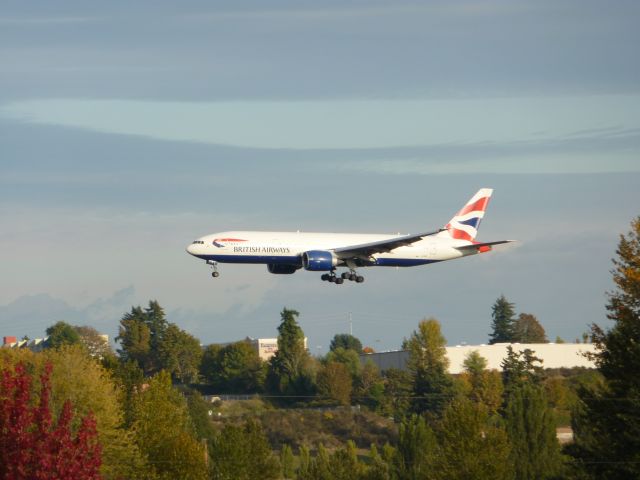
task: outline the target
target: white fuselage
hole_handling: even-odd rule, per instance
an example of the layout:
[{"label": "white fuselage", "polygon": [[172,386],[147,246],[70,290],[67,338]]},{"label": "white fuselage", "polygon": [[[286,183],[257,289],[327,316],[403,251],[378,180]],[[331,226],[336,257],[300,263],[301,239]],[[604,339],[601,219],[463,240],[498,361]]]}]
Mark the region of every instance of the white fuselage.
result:
[{"label": "white fuselage", "polygon": [[[196,257],[215,262],[228,263],[244,263],[300,266],[303,253],[310,251],[328,251],[348,246],[364,244],[398,237],[401,235],[378,234],[280,232],[228,231],[203,236],[187,247],[187,251]],[[466,255],[454,247],[472,244],[472,242],[435,235],[425,238],[410,245],[398,247],[389,252],[372,254],[369,258],[371,262],[368,266],[414,266],[458,258]]]}]

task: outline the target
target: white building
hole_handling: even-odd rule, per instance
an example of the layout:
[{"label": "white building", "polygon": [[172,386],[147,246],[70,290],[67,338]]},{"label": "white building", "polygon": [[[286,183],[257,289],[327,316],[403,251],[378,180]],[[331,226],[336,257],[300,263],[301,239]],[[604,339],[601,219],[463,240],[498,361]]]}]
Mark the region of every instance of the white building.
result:
[{"label": "white building", "polygon": [[[278,350],[278,345],[277,338],[261,338],[257,339],[250,339],[251,344],[257,352],[260,359],[264,361],[268,361]],[[307,339],[305,336],[304,340],[304,344],[305,350],[307,347]]]},{"label": "white building", "polygon": [[[449,373],[458,374],[464,371],[463,362],[470,352],[476,351],[488,361],[487,369],[501,370],[501,363],[507,355],[507,348],[510,344],[516,353],[527,349],[532,350],[537,358],[542,359],[542,368],[569,368],[578,367],[595,368],[594,362],[585,357],[585,353],[595,353],[595,344],[571,344],[567,343],[561,344],[548,343],[544,344],[517,344],[499,343],[491,345],[462,345],[446,347],[446,355],[449,361]],[[360,355],[361,364],[371,361],[381,370],[392,368],[405,370],[409,355],[409,351],[392,351]]]}]

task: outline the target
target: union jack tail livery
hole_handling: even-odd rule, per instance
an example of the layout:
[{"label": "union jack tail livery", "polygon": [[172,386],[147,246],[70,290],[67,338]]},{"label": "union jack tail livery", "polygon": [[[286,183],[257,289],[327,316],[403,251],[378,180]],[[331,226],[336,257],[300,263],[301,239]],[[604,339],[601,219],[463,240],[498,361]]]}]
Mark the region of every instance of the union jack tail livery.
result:
[{"label": "union jack tail livery", "polygon": [[465,240],[473,242],[477,234],[480,223],[483,217],[493,191],[493,189],[487,188],[482,188],[476,193],[454,217],[449,222],[445,227],[446,230],[439,235],[443,236],[447,236],[454,239]]}]

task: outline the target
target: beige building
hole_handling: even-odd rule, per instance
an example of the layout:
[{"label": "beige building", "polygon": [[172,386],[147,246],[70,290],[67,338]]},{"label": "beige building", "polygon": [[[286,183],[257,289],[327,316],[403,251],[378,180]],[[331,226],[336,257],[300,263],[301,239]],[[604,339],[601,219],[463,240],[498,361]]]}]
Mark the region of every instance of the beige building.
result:
[{"label": "beige building", "polygon": [[[260,339],[250,339],[251,344],[257,352],[260,359],[264,361],[268,361],[276,353],[278,349],[278,345],[277,338],[262,338]],[[305,336],[304,340],[304,344],[305,350],[307,347],[307,339]]]},{"label": "beige building", "polygon": [[[476,351],[488,361],[487,369],[501,370],[501,363],[507,355],[507,348],[510,344],[516,353],[527,349],[532,350],[537,357],[541,359],[543,368],[571,368],[576,367],[595,368],[594,362],[585,357],[585,353],[595,353],[595,344],[556,344],[552,343],[540,344],[517,344],[499,343],[491,345],[462,345],[446,347],[446,355],[449,361],[449,373],[454,374],[460,373],[464,370],[463,363],[469,353]],[[361,364],[370,360],[382,370],[393,368],[405,370],[409,355],[409,351],[392,351],[360,355]]]}]

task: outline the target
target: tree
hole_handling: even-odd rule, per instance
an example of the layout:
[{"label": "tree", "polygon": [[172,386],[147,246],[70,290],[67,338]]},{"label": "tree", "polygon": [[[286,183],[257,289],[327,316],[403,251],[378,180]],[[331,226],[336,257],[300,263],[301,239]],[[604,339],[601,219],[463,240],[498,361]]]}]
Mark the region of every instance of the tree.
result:
[{"label": "tree", "polygon": [[535,352],[529,349],[517,352],[509,345],[507,348],[507,357],[501,362],[502,370],[502,375],[504,387],[507,394],[527,383],[538,383],[541,378],[542,367],[537,363],[542,363],[541,359],[535,356]]},{"label": "tree", "polygon": [[195,438],[192,423],[185,398],[172,386],[170,374],[162,371],[150,380],[147,388],[135,397],[133,429],[137,444],[155,470],[156,474],[162,479],[175,479],[204,480],[209,476],[204,454],[204,450],[199,440]]},{"label": "tree", "polygon": [[467,391],[467,396],[472,402],[481,404],[485,406],[489,415],[495,415],[498,411],[502,403],[503,386],[500,372],[493,370],[486,370],[487,360],[475,350],[468,354],[463,363],[465,371],[461,374],[461,380]]},{"label": "tree", "polygon": [[135,362],[146,372],[151,369],[150,351],[151,347],[150,342],[151,332],[145,321],[145,314],[141,307],[132,307],[131,312],[126,313],[120,321],[119,334],[115,340],[121,344],[121,349],[118,349],[118,353],[124,362],[130,360]]},{"label": "tree", "polygon": [[513,475],[513,463],[510,459],[510,444],[506,433],[503,429],[492,424],[487,408],[481,404],[472,402],[463,398],[458,398],[447,407],[436,429],[438,442],[430,463],[431,477],[438,480],[461,479],[511,479]]},{"label": "tree", "polygon": [[216,480],[251,480],[259,478],[267,480],[280,478],[280,465],[278,459],[273,454],[261,427],[256,421],[250,420],[242,426],[238,426],[227,424],[212,443],[212,478]]},{"label": "tree", "polygon": [[414,414],[408,417],[400,424],[398,442],[393,461],[393,468],[396,478],[410,480],[416,480],[426,478],[433,462],[437,441],[433,430],[427,425],[423,416]]},{"label": "tree", "polygon": [[206,381],[210,383],[214,388],[221,392],[236,393],[253,393],[262,391],[264,385],[265,375],[264,364],[253,347],[246,340],[229,344],[222,347],[215,345],[208,345],[204,352],[200,370]]},{"label": "tree", "polygon": [[71,402],[66,400],[56,422],[54,422],[50,406],[52,364],[47,364],[40,378],[41,387],[37,405],[33,400],[32,378],[23,364],[18,364],[12,372],[8,367],[3,370],[0,377],[0,478],[16,480],[57,478],[100,479],[101,449],[97,436],[95,417],[90,413],[81,419],[77,430],[73,426],[73,410]]},{"label": "tree", "polygon": [[534,315],[525,313],[521,313],[516,321],[515,320],[513,331],[513,342],[526,343],[548,343],[545,330]]},{"label": "tree", "polygon": [[159,349],[158,356],[161,364],[172,376],[173,380],[185,384],[197,381],[202,354],[200,343],[197,339],[188,333],[182,330],[174,324],[170,322],[164,331],[163,338],[158,347]]},{"label": "tree", "polygon": [[343,364],[347,369],[355,382],[362,369],[358,353],[354,350],[341,347],[337,347],[333,350],[329,351],[326,357],[326,362],[334,362]]},{"label": "tree", "polygon": [[608,294],[607,317],[615,323],[608,331],[597,325],[592,325],[591,334],[598,352],[593,357],[603,378],[602,384],[578,389],[579,403],[573,419],[575,444],[571,452],[577,461],[588,465],[583,473],[594,478],[640,478],[640,374],[640,285],[640,216],[632,221],[630,232],[620,237],[613,264],[612,276],[616,289]]},{"label": "tree", "polygon": [[419,413],[428,411],[438,415],[453,396],[453,380],[447,371],[448,367],[448,360],[446,356],[445,340],[441,333],[439,321],[431,318],[420,322],[418,330],[413,332],[406,344],[409,351],[409,357],[407,366],[412,378],[412,391],[413,395],[412,408],[414,412]]},{"label": "tree", "polygon": [[504,295],[501,295],[496,301],[492,308],[492,328],[493,330],[490,336],[489,344],[501,343],[509,343],[513,341],[514,317],[514,304],[507,301]]},{"label": "tree", "polygon": [[63,321],[59,321],[45,330],[48,337],[46,341],[46,347],[55,349],[65,345],[81,344],[81,340],[79,335],[75,328],[69,324]]},{"label": "tree", "polygon": [[80,338],[80,342],[91,356],[100,359],[112,354],[112,351],[107,339],[94,328],[89,326],[79,326],[74,327]]},{"label": "tree", "polygon": [[299,312],[285,308],[281,313],[281,323],[278,329],[278,350],[270,361],[267,381],[269,389],[272,393],[288,396],[308,396],[314,392],[314,373],[311,368],[311,358],[304,345],[304,334],[296,320]]},{"label": "tree", "polygon": [[556,436],[555,423],[552,411],[548,404],[543,386],[526,383],[512,391],[508,398],[505,413],[506,428],[512,445],[511,456],[517,479],[530,480],[553,478],[559,474],[562,467],[559,444]]},{"label": "tree", "polygon": [[363,352],[362,344],[360,340],[354,336],[350,334],[336,334],[331,341],[330,346],[330,351],[336,350],[337,348],[350,349],[354,351],[359,354]]},{"label": "tree", "polygon": [[317,386],[320,394],[343,405],[349,405],[351,397],[352,385],[352,377],[344,364],[335,362],[329,362],[320,369],[317,378]]}]

